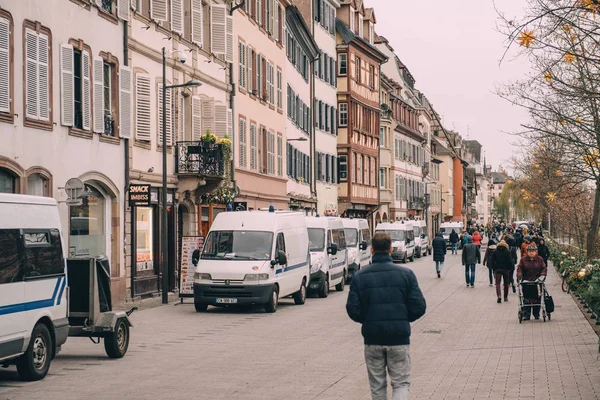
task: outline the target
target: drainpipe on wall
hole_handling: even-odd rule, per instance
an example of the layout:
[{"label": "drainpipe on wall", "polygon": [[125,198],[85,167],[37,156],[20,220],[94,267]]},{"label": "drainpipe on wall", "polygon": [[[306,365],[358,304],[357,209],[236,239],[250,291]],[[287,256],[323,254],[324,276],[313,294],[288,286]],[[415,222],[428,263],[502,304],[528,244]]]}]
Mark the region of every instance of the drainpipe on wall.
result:
[{"label": "drainpipe on wall", "polygon": [[[232,117],[231,136],[232,134],[231,140],[232,144],[231,149],[231,178],[234,190],[235,188],[236,198],[239,194],[235,178],[235,139],[235,130],[236,120],[235,115],[234,100],[236,92],[236,88],[234,78],[233,70],[234,64],[229,62],[229,82],[232,88],[230,96],[230,106]],[[243,7],[245,4],[245,0],[241,0],[238,4],[232,7],[229,14],[233,17],[233,13],[239,8]]]},{"label": "drainpipe on wall", "polygon": [[[320,55],[312,62],[311,77],[310,97],[311,105],[311,117],[310,140],[311,171],[311,194],[317,201],[315,213],[318,213],[318,203],[316,187],[316,161],[315,157],[316,151],[316,140],[315,117],[316,116],[314,104],[315,104],[315,82],[314,66],[316,61],[320,59]],[[314,17],[313,19],[313,25],[314,23]]]},{"label": "drainpipe on wall", "polygon": [[[123,257],[123,261],[127,256],[127,248],[126,219],[128,208],[128,204],[127,199],[130,181],[129,170],[130,166],[129,161],[130,154],[129,149],[129,139],[123,139],[124,147],[124,180],[125,184],[123,192],[124,193],[123,202]],[[128,55],[128,21],[123,21],[123,66],[129,66]],[[134,268],[134,253],[132,252],[131,268]],[[133,278],[134,274],[131,274],[131,287],[133,290],[134,285]],[[133,228],[133,220],[131,223]]]}]

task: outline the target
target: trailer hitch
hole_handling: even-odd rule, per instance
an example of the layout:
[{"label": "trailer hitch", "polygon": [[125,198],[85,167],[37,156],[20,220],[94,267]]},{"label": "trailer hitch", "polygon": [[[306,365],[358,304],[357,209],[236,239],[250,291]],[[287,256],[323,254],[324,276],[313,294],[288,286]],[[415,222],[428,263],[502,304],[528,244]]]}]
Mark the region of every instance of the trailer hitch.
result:
[{"label": "trailer hitch", "polygon": [[126,311],[126,315],[129,317],[133,312],[138,310],[138,308],[139,307],[135,306],[133,307],[128,311]]}]

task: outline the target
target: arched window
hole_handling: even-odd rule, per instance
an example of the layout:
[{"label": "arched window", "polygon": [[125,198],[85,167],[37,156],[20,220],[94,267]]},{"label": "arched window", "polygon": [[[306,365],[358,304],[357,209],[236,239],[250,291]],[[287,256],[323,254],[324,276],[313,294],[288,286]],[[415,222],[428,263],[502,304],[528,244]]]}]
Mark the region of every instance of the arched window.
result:
[{"label": "arched window", "polygon": [[27,182],[28,188],[27,193],[30,195],[50,197],[49,180],[44,176],[38,173],[33,173],[27,177]]},{"label": "arched window", "polygon": [[16,177],[12,173],[7,170],[0,168],[0,193],[17,193],[16,188]]}]

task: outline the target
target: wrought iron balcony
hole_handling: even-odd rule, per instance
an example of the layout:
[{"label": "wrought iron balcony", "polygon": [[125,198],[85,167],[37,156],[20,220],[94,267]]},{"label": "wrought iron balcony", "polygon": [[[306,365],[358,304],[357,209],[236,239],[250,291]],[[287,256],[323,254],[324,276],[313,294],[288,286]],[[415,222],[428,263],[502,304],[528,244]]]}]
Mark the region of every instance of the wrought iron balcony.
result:
[{"label": "wrought iron balcony", "polygon": [[408,202],[408,209],[419,210],[423,210],[425,207],[425,201],[423,197],[412,197]]},{"label": "wrought iron balcony", "polygon": [[200,141],[185,141],[183,142],[177,142],[176,146],[177,150],[176,155],[176,173],[182,175],[197,175],[218,178],[224,178],[225,172],[224,165],[223,144],[211,143]]}]

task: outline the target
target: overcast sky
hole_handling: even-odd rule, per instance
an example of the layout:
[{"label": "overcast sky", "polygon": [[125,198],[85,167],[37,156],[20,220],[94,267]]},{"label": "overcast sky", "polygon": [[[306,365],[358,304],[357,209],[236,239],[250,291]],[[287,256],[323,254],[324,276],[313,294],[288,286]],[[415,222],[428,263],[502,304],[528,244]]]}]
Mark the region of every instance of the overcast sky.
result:
[{"label": "overcast sky", "polygon": [[[376,28],[377,33],[387,38],[398,56],[409,69],[416,81],[416,87],[424,93],[441,116],[445,129],[455,129],[465,138],[477,140],[482,144],[488,160],[495,170],[501,164],[508,168],[513,163],[509,160],[517,149],[510,144],[516,142],[516,138],[504,132],[515,132],[519,130],[519,125],[527,120],[526,113],[497,96],[494,88],[523,76],[527,71],[526,61],[509,60],[499,64],[505,48],[504,36],[496,30],[498,16],[492,0],[418,1],[410,0],[364,0],[365,7],[374,7],[377,21]],[[521,13],[524,0],[496,0],[497,6],[512,17]]]}]

